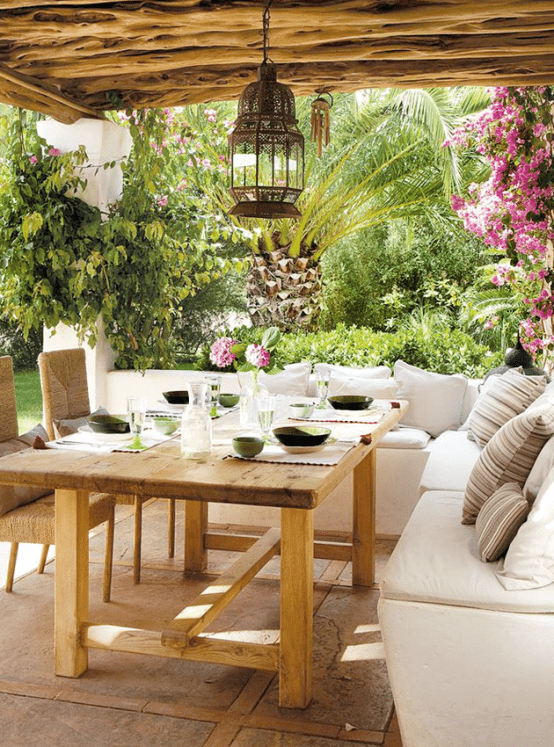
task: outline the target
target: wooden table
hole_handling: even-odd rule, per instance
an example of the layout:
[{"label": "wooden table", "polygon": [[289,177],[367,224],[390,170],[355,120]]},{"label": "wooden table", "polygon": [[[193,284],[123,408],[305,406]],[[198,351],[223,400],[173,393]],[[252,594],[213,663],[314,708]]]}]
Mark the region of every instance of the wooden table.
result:
[{"label": "wooden table", "polygon": [[[221,458],[229,452],[230,436],[237,427],[231,414],[217,421],[214,454],[205,464],[182,460],[178,441],[167,441],[141,454],[115,453],[103,455],[77,450],[29,450],[0,458],[0,483],[48,486],[56,490],[55,671],[60,676],[77,677],[87,670],[89,647],[218,663],[279,672],[279,705],[297,708],[308,707],[312,694],[313,557],[352,560],[353,585],[372,586],[374,579],[375,447],[382,436],[395,425],[409,406],[403,401],[400,408],[391,409],[377,424],[361,427],[372,434],[371,445],[357,444],[334,466],[271,464]],[[211,585],[191,604],[179,613],[169,629],[147,630],[89,621],[88,595],[88,492],[128,493],[185,500],[185,570],[200,571],[206,568],[206,554],[209,549],[240,550],[244,553],[223,576]],[[202,632],[273,555],[281,553],[280,606],[280,641],[266,645],[218,638]],[[207,514],[209,501],[280,507],[282,527],[269,529],[260,539],[208,533]],[[354,472],[352,543],[314,542],[313,511],[349,473]]]}]

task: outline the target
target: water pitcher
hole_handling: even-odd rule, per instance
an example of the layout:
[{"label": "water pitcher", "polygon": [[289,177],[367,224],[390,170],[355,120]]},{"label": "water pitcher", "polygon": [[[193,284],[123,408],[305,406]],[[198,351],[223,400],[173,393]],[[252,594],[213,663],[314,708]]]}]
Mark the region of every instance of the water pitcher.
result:
[{"label": "water pitcher", "polygon": [[189,403],[183,412],[181,426],[181,451],[183,458],[201,460],[210,456],[212,444],[212,423],[207,403],[207,396],[208,386],[206,382],[200,381],[188,382],[189,398]]}]

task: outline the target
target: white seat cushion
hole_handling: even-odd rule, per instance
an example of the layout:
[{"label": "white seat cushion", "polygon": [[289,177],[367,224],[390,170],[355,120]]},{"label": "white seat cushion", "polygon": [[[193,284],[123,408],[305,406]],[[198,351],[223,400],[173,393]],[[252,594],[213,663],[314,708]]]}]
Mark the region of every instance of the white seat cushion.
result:
[{"label": "white seat cushion", "polygon": [[515,593],[504,589],[495,574],[499,562],[482,563],[479,556],[475,526],[460,524],[461,502],[456,494],[436,491],[424,494],[415,509],[387,565],[381,587],[382,596],[388,599],[449,605],[521,613],[554,613],[554,584],[538,589],[519,591]]},{"label": "white seat cushion", "polygon": [[430,490],[443,490],[464,492],[470,474],[482,450],[477,443],[467,438],[467,432],[461,431],[446,431],[431,443],[431,452],[420,482],[420,494]]},{"label": "white seat cushion", "polygon": [[376,448],[403,449],[424,449],[432,438],[426,431],[415,428],[401,426],[398,429],[390,431],[382,437]]}]

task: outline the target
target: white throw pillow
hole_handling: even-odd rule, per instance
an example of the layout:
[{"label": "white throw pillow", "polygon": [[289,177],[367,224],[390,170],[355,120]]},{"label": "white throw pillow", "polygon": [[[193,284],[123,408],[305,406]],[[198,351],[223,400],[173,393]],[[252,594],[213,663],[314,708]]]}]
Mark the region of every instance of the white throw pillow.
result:
[{"label": "white throw pillow", "polygon": [[394,377],[399,386],[396,396],[400,399],[406,399],[410,404],[410,408],[402,420],[403,424],[423,429],[435,437],[446,430],[457,429],[461,422],[463,404],[468,381],[466,377],[460,374],[446,375],[426,371],[400,360],[395,363]]},{"label": "white throw pillow", "polygon": [[496,572],[497,577],[506,590],[514,590],[538,588],[554,582],[554,470],[551,471],[543,484],[526,520],[519,529],[509,548],[503,563],[500,564]]},{"label": "white throw pillow", "polygon": [[554,466],[554,436],[545,443],[539,454],[524,485],[523,494],[526,500],[531,504],[534,502],[543,484]]},{"label": "white throw pillow", "polygon": [[343,376],[342,374],[332,373],[329,386],[329,396],[348,395],[360,395],[373,397],[375,399],[392,399],[396,398],[398,386],[394,379],[374,379],[370,377],[353,377]]},{"label": "white throw pillow", "polygon": [[330,372],[332,377],[337,377],[360,378],[365,379],[369,378],[374,379],[388,379],[391,375],[391,370],[388,366],[366,367],[359,368],[355,367],[343,366],[332,364],[315,364],[314,369],[317,379],[317,372],[321,366],[326,366]]},{"label": "white throw pillow", "polygon": [[491,383],[487,380],[484,387],[469,416],[469,428],[474,438],[478,444],[484,447],[498,430],[507,422],[527,409],[545,390],[546,380],[544,376],[525,376],[520,367],[509,370],[499,377],[492,377]]},{"label": "white throw pillow", "polygon": [[266,387],[271,394],[282,394],[296,396],[305,396],[308,392],[309,379],[311,371],[311,364],[308,362],[303,362],[286,365],[281,373],[270,375],[261,371],[258,378],[259,383]]}]

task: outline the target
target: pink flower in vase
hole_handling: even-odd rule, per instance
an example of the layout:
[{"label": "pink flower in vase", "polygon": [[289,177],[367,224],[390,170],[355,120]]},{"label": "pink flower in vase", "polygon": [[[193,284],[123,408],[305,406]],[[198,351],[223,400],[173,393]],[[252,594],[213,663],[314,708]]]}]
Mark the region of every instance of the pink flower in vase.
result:
[{"label": "pink flower in vase", "polygon": [[262,346],[257,344],[251,344],[246,348],[245,355],[246,361],[257,368],[263,368],[270,364],[270,352]]},{"label": "pink flower in vase", "polygon": [[210,354],[210,361],[215,365],[222,368],[226,367],[232,364],[236,357],[235,353],[231,352],[231,347],[237,344],[237,341],[229,337],[221,337],[214,341],[211,347]]}]

